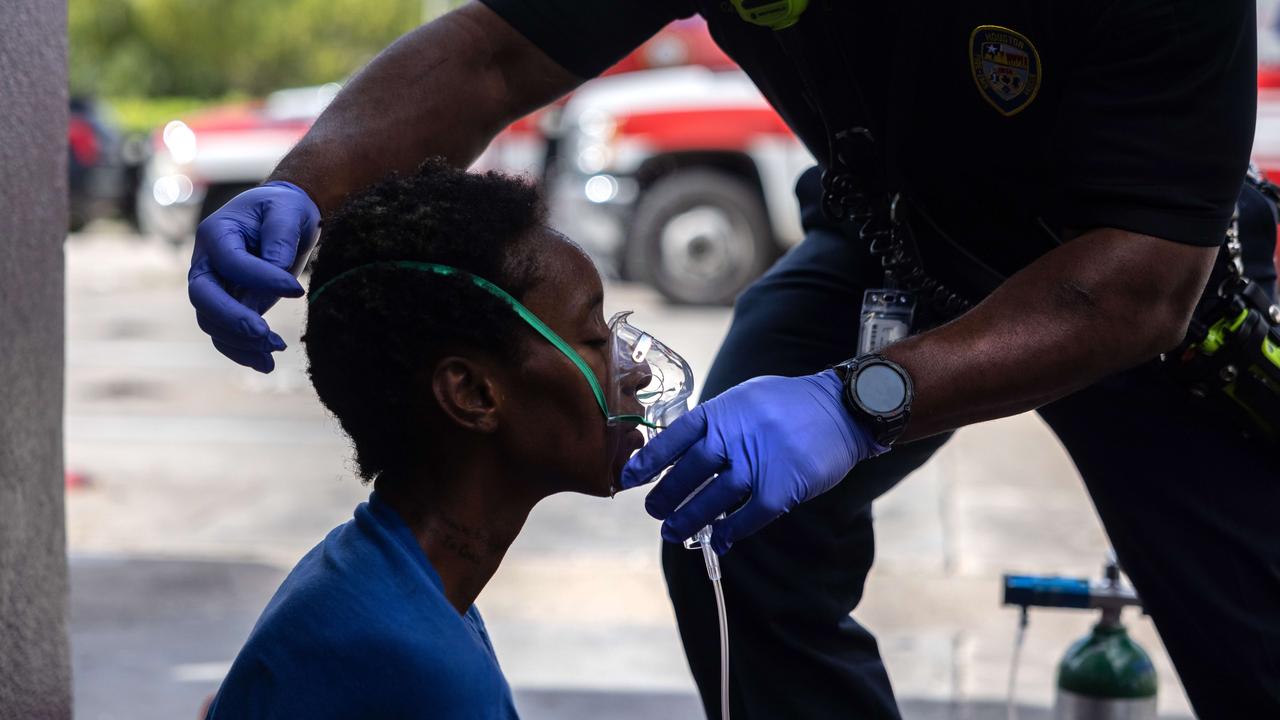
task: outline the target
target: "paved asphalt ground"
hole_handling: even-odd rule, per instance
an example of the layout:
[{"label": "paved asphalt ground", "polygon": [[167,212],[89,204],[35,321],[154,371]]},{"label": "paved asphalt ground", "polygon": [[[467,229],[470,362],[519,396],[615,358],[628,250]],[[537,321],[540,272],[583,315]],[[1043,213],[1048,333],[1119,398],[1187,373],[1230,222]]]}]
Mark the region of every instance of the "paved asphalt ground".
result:
[{"label": "paved asphalt ground", "polygon": [[[276,307],[267,318],[291,345],[270,377],[237,367],[220,357],[198,331],[185,296],[185,255],[109,228],[68,240],[67,468],[86,479],[67,490],[68,542],[71,555],[72,625],[76,713],[82,720],[195,718],[200,703],[216,686],[267,599],[293,563],[368,494],[351,471],[346,444],[307,386],[298,339],[302,307],[295,301]],[[1037,418],[1024,416],[963,430],[931,463],[876,502],[878,559],[857,618],[876,632],[907,720],[1003,718],[1016,612],[999,606],[1000,573],[1011,571],[1094,575],[1106,552],[1105,538],[1068,458]],[[525,720],[596,718],[696,718],[700,715],[661,578],[656,523],[645,515],[638,491],[607,501],[564,495],[539,505],[503,566],[479,601]],[[729,322],[728,309],[670,308],[642,287],[612,286],[607,310],[627,308],[704,373]],[[1054,665],[1069,642],[1086,631],[1093,617],[1075,612],[1035,612],[1032,617],[1016,692],[1023,720],[1049,717]],[[1130,628],[1152,654],[1161,673],[1161,717],[1187,717],[1187,703],[1150,622],[1133,614]]]}]

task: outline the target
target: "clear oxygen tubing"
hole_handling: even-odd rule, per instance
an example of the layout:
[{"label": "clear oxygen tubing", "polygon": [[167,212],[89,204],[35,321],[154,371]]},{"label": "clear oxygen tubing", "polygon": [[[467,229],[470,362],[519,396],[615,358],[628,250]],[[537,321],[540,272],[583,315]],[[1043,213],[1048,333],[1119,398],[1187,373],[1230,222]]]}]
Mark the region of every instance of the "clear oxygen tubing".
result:
[{"label": "clear oxygen tubing", "polygon": [[706,526],[686,542],[686,547],[701,550],[709,578],[712,584],[716,602],[719,628],[721,668],[720,679],[720,700],[722,720],[730,720],[729,693],[729,655],[727,617],[721,578],[721,570],[718,556],[712,548],[710,540],[712,531],[710,526]]}]

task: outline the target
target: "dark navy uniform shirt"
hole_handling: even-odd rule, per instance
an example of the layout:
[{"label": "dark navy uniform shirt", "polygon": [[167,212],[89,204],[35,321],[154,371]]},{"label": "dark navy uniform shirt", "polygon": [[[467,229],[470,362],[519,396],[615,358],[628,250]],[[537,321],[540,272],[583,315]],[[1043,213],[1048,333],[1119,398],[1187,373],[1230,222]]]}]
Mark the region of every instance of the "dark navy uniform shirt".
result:
[{"label": "dark navy uniform shirt", "polygon": [[[834,1],[812,0],[803,21],[816,12],[847,59],[829,72],[855,74],[871,112],[870,124],[888,150],[901,186],[953,237],[1003,273],[1013,272],[1047,250],[1062,230],[1112,227],[1193,245],[1220,245],[1240,189],[1252,142],[1256,102],[1255,3],[1251,0],[1072,0]],[[481,0],[560,64],[581,77],[594,77],[674,18],[701,13],[719,45],[741,66],[818,159],[828,150],[821,120],[805,99],[797,67],[782,51],[771,30],[746,24],[724,0]]]},{"label": "dark navy uniform shirt", "polygon": [[442,582],[409,528],[375,493],[355,510],[354,518],[335,529],[296,565],[265,609],[222,684],[208,715],[210,720],[234,719],[429,718],[441,720],[517,720],[510,690],[501,671],[480,616],[474,605],[461,616],[445,598]]}]

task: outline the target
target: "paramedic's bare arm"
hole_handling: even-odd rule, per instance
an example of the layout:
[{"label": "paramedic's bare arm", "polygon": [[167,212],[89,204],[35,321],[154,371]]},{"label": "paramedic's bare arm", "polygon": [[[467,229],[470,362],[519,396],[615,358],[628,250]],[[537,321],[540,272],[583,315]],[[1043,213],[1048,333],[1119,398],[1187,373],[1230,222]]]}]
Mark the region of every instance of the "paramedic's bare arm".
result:
[{"label": "paramedic's bare arm", "polygon": [[916,397],[902,441],[914,440],[969,424],[1031,410],[1086,386],[1106,376],[1137,365],[1176,345],[1183,338],[1194,306],[1211,270],[1218,249],[1192,246],[1114,229],[1097,229],[1086,232],[1049,253],[1010,278],[983,302],[952,323],[892,345],[883,355],[907,368],[915,384]]},{"label": "paramedic's bare arm", "polygon": [[352,78],[297,146],[282,161],[269,179],[290,181],[306,190],[325,215],[337,206],[345,195],[380,179],[392,170],[410,171],[427,157],[441,155],[459,167],[469,165],[503,127],[520,117],[559,98],[583,82],[552,60],[488,8],[473,1],[401,37]]}]

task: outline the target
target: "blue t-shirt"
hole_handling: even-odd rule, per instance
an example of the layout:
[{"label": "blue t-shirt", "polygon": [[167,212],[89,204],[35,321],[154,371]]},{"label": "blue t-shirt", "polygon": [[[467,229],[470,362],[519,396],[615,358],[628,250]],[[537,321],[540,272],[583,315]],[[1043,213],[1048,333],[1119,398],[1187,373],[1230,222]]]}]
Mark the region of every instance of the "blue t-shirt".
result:
[{"label": "blue t-shirt", "polygon": [[268,604],[224,680],[209,713],[209,720],[252,718],[429,718],[441,720],[514,720],[518,715],[478,610],[473,604],[461,617],[445,598],[442,582],[404,521],[374,493],[355,509],[354,518],[335,529],[297,564]]}]

